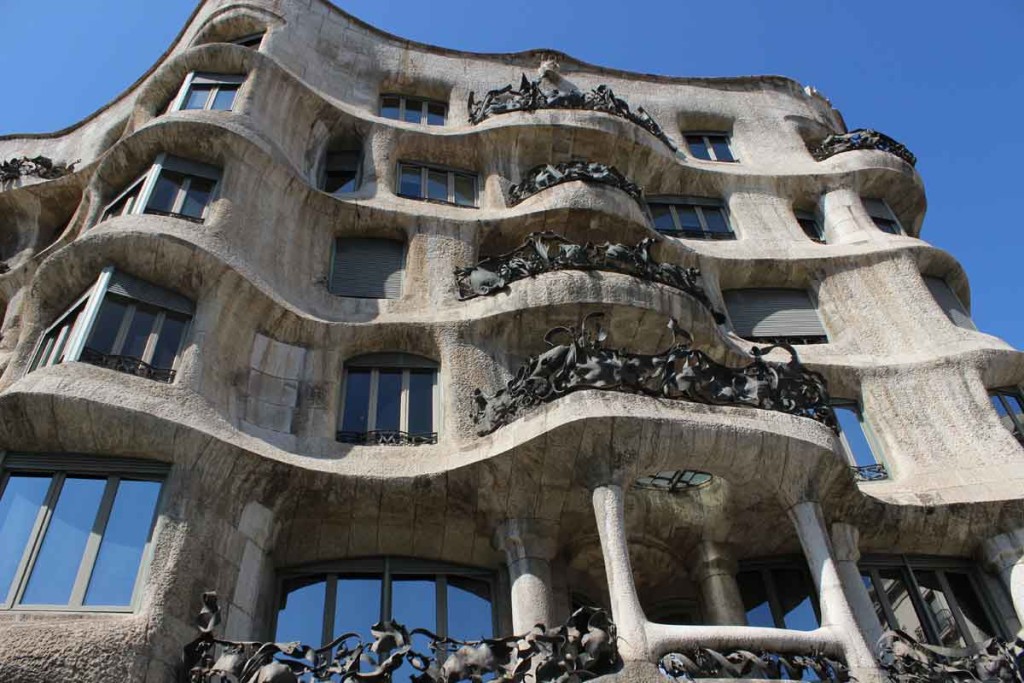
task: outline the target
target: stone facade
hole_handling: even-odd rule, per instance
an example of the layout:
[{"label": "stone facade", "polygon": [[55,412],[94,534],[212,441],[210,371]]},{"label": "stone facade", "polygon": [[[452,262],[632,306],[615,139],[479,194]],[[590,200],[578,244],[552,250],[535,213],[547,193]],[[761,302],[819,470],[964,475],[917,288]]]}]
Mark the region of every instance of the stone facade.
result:
[{"label": "stone facade", "polygon": [[[208,0],[200,4],[168,52],[132,87],[92,117],[60,133],[0,138],[0,161],[45,156],[67,172],[10,172],[0,191],[0,464],[8,481],[57,453],[52,470],[103,476],[105,458],[127,479],[149,462],[167,465],[132,600],[122,610],[33,606],[22,593],[32,564],[44,552],[29,545],[24,562],[10,564],[10,591],[0,596],[0,679],[6,681],[175,681],[204,591],[217,590],[223,620],[217,632],[235,640],[273,640],[285,576],[306,567],[346,567],[353,558],[409,558],[490,573],[496,634],[524,633],[537,623],[563,624],[575,605],[588,602],[611,612],[621,660],[617,676],[658,681],[661,658],[702,648],[826,656],[845,663],[862,682],[881,678],[874,642],[888,626],[907,625],[901,611],[965,594],[945,585],[932,589],[925,573],[962,572],[983,607],[949,605],[922,620],[921,638],[1012,636],[1024,618],[1024,452],[987,393],[1024,384],[1024,354],[985,333],[952,324],[924,278],[944,279],[959,301],[968,301],[968,284],[959,263],[918,237],[925,212],[924,184],[904,154],[862,143],[810,153],[847,128],[835,108],[815,92],[780,76],[722,79],[650,77],[582,63],[555,51],[481,56],[409,42],[364,24],[322,0]],[[775,287],[810,291],[829,343],[797,345],[800,362],[826,380],[832,397],[859,402],[887,477],[857,481],[841,438],[829,424],[723,396],[701,401],[586,387],[533,406],[483,436],[474,421],[474,390],[492,396],[532,356],[545,353],[547,332],[600,311],[608,348],[659,354],[686,333],[693,347],[728,368],[745,368],[757,357],[724,315],[725,291]],[[534,232],[554,232],[561,241],[633,246],[648,238],[656,263],[698,269],[706,301],[636,267],[559,267],[512,278],[482,295],[465,297],[455,272],[516,249]],[[419,443],[377,433],[357,443],[342,438],[347,380],[367,354],[391,354],[378,365],[435,373],[430,435]],[[400,296],[348,297],[333,293],[332,251],[351,238],[404,242]],[[748,579],[776,561],[809,577],[814,628],[774,628],[750,624],[757,596]],[[734,240],[661,235],[652,228],[650,197],[713,197],[726,208]],[[162,312],[145,352],[127,353],[131,323],[109,333],[119,352],[88,356],[105,319],[100,305],[119,286],[138,304]],[[407,198],[399,164],[427,164],[477,177],[472,206]],[[899,625],[879,621],[889,617],[861,578],[872,566],[916,572],[918,603],[891,606]],[[526,81],[547,94],[543,105],[508,109],[470,122],[470,96]],[[216,168],[212,195],[200,201],[201,216],[189,216],[186,197],[172,211],[150,211],[175,171],[193,180]],[[229,110],[185,107],[198,74],[235,76],[237,91]],[[395,120],[381,115],[381,94],[446,105],[444,126]],[[357,181],[334,196],[320,189],[329,151],[359,149]],[[706,472],[706,482],[674,492],[635,485],[654,472]],[[696,156],[685,133],[725,135],[736,163]],[[187,322],[172,364],[160,372],[157,346],[176,310]],[[40,362],[60,330],[51,326],[91,291],[66,331],[64,355]],[[884,201],[901,234],[888,234],[877,225],[864,198]],[[121,193],[146,173],[135,208],[113,210]],[[802,232],[795,210],[816,214],[822,232],[817,242]],[[598,178],[543,176],[585,160]],[[513,204],[509,190],[529,178],[537,189]],[[776,586],[764,608],[790,613]],[[644,191],[639,201],[607,168]],[[770,363],[790,360],[783,347],[767,353]],[[407,367],[395,353],[432,362]],[[964,625],[984,611],[977,633]],[[21,557],[25,543],[0,550]]]}]

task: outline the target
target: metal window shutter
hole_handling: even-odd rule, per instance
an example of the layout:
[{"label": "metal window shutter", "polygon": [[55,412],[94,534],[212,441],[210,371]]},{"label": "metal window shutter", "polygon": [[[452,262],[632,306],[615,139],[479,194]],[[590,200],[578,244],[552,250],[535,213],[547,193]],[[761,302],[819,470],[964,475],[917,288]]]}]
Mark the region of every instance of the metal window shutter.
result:
[{"label": "metal window shutter", "polygon": [[743,289],[723,292],[730,319],[737,334],[742,337],[821,336],[826,334],[813,303],[806,291],[785,289]]},{"label": "metal window shutter", "polygon": [[32,472],[46,472],[65,471],[78,474],[92,474],[165,477],[171,468],[171,464],[158,461],[96,455],[60,453],[35,453],[9,452],[0,456],[0,463],[3,469]]},{"label": "metal window shutter", "polygon": [[182,296],[138,279],[116,270],[112,275],[108,287],[107,292],[143,302],[165,309],[185,314],[190,316],[194,314],[194,304],[189,300]]},{"label": "metal window shutter", "polygon": [[330,293],[344,296],[380,299],[395,299],[401,297],[403,280],[404,243],[390,239],[341,238],[336,240],[333,265],[330,280]]},{"label": "metal window shutter", "polygon": [[946,281],[938,277],[925,276],[924,280],[933,297],[945,314],[956,326],[966,329],[973,330],[977,329],[967,311]]}]

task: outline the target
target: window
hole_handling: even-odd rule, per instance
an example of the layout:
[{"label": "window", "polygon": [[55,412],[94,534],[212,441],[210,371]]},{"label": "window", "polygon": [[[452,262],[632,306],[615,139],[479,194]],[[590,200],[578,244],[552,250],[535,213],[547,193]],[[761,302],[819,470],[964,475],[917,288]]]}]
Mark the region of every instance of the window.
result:
[{"label": "window", "polygon": [[155,462],[67,455],[6,453],[0,462],[0,609],[46,609],[112,611],[129,611],[137,602],[149,553],[161,487],[168,466]]},{"label": "window", "polygon": [[810,212],[797,211],[795,214],[797,221],[804,233],[808,238],[817,243],[825,243],[824,231],[816,215]]},{"label": "window", "polygon": [[396,240],[365,238],[337,238],[334,243],[334,250],[328,288],[331,293],[342,296],[377,299],[399,299],[402,293],[405,250],[404,243]]},{"label": "window", "polygon": [[432,126],[442,126],[446,124],[447,107],[445,103],[431,100],[390,94],[381,96],[380,105],[380,116],[386,118],[418,124],[424,124]]},{"label": "window", "polygon": [[894,235],[901,235],[905,233],[895,215],[884,200],[876,199],[862,198],[863,203],[865,208],[879,230]]},{"label": "window", "polygon": [[969,330],[977,330],[968,312],[947,282],[943,278],[928,276],[924,276],[924,281],[932,296],[950,321],[957,326]]},{"label": "window", "polygon": [[742,569],[737,575],[737,581],[746,613],[748,625],[753,626],[810,631],[820,626],[820,613],[816,593],[806,564],[795,558],[791,561],[751,562],[744,563]]},{"label": "window", "polygon": [[466,207],[475,207],[477,202],[477,176],[471,173],[417,164],[399,163],[399,196]]},{"label": "window", "polygon": [[348,193],[357,190],[361,181],[361,150],[327,151],[324,167],[320,181],[320,188],[327,193],[335,194]]},{"label": "window", "polygon": [[662,471],[655,474],[638,478],[634,484],[636,488],[659,490],[670,492],[677,492],[702,486],[710,482],[713,476],[709,473],[691,470],[676,470],[672,471]]},{"label": "window", "polygon": [[69,361],[80,361],[164,382],[172,382],[193,312],[192,303],[183,297],[107,267],[101,274],[98,282],[45,332],[36,350],[30,370]]},{"label": "window", "polygon": [[183,84],[181,91],[171,108],[172,111],[183,110],[208,110],[231,111],[237,91],[246,77],[233,75],[194,73],[188,75]]},{"label": "window", "polygon": [[735,239],[735,235],[730,225],[726,209],[720,201],[709,199],[682,199],[678,200],[656,199],[648,203],[654,228],[659,232],[670,236],[703,239]]},{"label": "window", "polygon": [[177,217],[197,223],[204,221],[220,177],[220,170],[209,165],[183,159],[162,153],[148,172],[131,184],[129,188],[116,197],[105,209],[102,220],[122,215],[143,213]]},{"label": "window", "polygon": [[402,445],[432,444],[437,442],[437,433],[439,394],[436,363],[421,357],[398,353],[382,353],[361,356],[348,361],[345,366],[343,382],[343,398],[341,408],[341,428],[337,434],[337,440],[344,443]]},{"label": "window", "polygon": [[[280,600],[275,639],[281,642],[297,640],[315,648],[345,633],[358,633],[366,643],[372,642],[370,627],[380,621],[393,620],[410,629],[424,628],[442,637],[464,640],[477,640],[494,637],[495,629],[493,602],[495,592],[494,576],[489,571],[405,558],[387,558],[350,560],[318,572],[284,576],[281,582]],[[408,680],[408,675],[416,673],[407,662],[393,676],[393,681]],[[413,636],[413,649],[426,653],[430,650],[422,636]]]},{"label": "window", "polygon": [[731,162],[738,161],[733,155],[730,147],[728,134],[717,132],[702,133],[698,132],[691,132],[684,135],[690,154],[695,158],[708,161]]},{"label": "window", "polygon": [[860,562],[861,576],[871,598],[880,622],[888,628],[903,630],[919,641],[941,646],[964,647],[983,642],[993,636],[1007,636],[997,630],[992,605],[976,568],[968,562],[938,558],[895,556],[865,557]]},{"label": "window", "polygon": [[262,30],[261,32],[249,34],[233,40],[229,42],[251,49],[258,50],[261,46],[265,34]]},{"label": "window", "polygon": [[747,340],[764,343],[817,344],[828,342],[827,335],[808,292],[804,290],[782,289],[738,289],[723,292],[728,313],[736,334]]},{"label": "window", "polygon": [[990,400],[1004,426],[1009,430],[1017,440],[1024,444],[1024,395],[1018,387],[995,389],[989,391]]},{"label": "window", "polygon": [[839,438],[855,477],[862,481],[874,481],[888,478],[888,474],[884,465],[879,463],[872,446],[869,429],[864,422],[861,408],[856,401],[834,400],[832,405],[840,430]]}]

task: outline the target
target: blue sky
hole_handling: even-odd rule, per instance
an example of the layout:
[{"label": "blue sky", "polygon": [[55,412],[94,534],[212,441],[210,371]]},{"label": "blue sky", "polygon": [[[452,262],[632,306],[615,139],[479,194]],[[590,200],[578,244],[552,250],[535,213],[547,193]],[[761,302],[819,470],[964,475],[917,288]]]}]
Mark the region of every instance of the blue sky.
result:
[{"label": "blue sky", "polygon": [[[477,0],[356,0],[337,4],[359,18],[400,36],[453,48],[493,52],[552,47],[593,63],[631,70],[672,75],[713,76],[780,74],[817,87],[840,109],[850,127],[874,127],[904,142],[917,156],[930,203],[921,237],[953,253],[966,269],[971,282],[973,315],[980,328],[1024,348],[1022,237],[1016,199],[1023,193],[1016,160],[1024,158],[1024,145],[1019,114],[1024,104],[1024,4],[1018,0],[981,0],[967,4],[947,0],[915,1],[746,0],[709,2],[651,0],[641,3],[596,0],[484,2]],[[110,100],[149,68],[170,43],[196,4],[190,0],[105,0],[101,2],[0,0],[0,64],[4,64],[5,105],[0,111],[0,133],[51,131],[73,124]]]}]

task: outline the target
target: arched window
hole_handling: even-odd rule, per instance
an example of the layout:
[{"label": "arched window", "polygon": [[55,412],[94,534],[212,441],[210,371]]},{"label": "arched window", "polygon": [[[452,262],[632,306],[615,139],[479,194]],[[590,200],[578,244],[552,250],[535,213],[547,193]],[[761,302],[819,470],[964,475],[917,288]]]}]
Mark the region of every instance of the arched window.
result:
[{"label": "arched window", "polygon": [[353,358],[345,364],[340,415],[340,428],[337,433],[337,440],[344,443],[407,445],[431,444],[437,442],[439,393],[437,377],[438,364],[428,359],[403,353],[378,353]]}]

